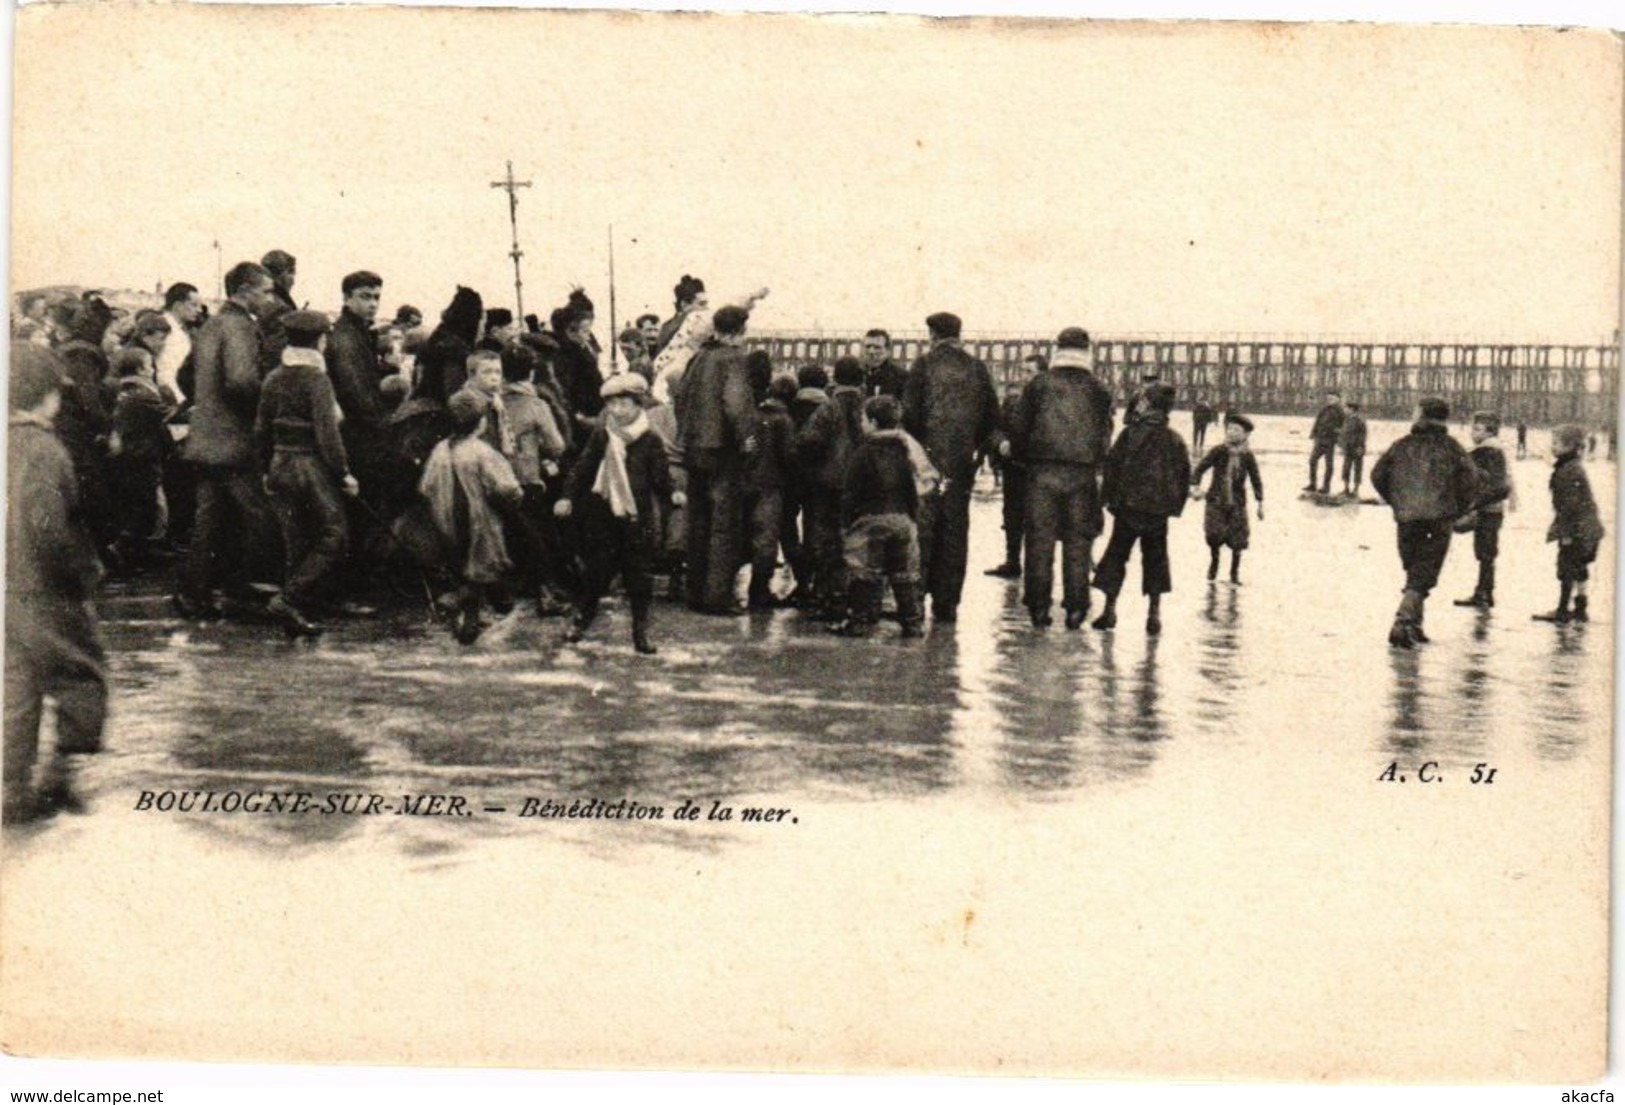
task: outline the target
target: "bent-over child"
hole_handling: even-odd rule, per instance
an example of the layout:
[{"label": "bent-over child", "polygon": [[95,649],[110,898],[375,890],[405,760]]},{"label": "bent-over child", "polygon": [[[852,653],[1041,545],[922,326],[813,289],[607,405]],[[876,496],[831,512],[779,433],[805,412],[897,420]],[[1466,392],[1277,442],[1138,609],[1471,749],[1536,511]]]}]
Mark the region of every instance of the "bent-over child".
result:
[{"label": "bent-over child", "polygon": [[500,587],[511,566],[502,524],[523,499],[523,491],[508,460],[478,436],[489,403],[473,389],[465,389],[452,396],[447,407],[453,436],[435,446],[425,465],[419,488],[440,538],[446,562],[459,578],[459,585],[452,594],[455,612],[454,630],[459,643],[471,644],[481,633],[481,615],[489,592]]},{"label": "bent-over child", "polygon": [[920,586],[920,555],[916,524],[919,501],[916,468],[905,433],[899,427],[902,407],[894,397],[879,395],[864,401],[861,427],[865,435],[851,455],[845,470],[840,502],[847,587],[847,616],[833,631],[845,636],[863,637],[872,633],[880,618],[884,590],[889,580],[896,600],[898,617],[905,638],[922,635],[923,615]]}]

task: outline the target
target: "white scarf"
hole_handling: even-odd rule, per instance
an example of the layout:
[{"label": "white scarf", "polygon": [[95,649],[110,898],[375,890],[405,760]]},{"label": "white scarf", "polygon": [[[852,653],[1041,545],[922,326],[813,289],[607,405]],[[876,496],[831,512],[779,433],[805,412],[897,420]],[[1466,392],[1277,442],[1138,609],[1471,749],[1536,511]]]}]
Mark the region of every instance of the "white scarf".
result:
[{"label": "white scarf", "polygon": [[[303,347],[287,346],[282,350],[281,363],[286,367],[308,367],[317,369],[326,375],[327,367],[323,354],[317,350]],[[344,422],[344,413],[338,403],[335,394],[334,411],[337,421]]]},{"label": "white scarf", "polygon": [[605,452],[592,491],[608,502],[615,517],[634,519],[638,517],[637,505],[630,483],[626,460],[627,447],[649,431],[650,426],[646,415],[641,411],[633,421],[623,426],[611,418],[605,418],[606,442]]},{"label": "white scarf", "polygon": [[1091,351],[1068,348],[1056,349],[1050,363],[1050,368],[1073,368],[1092,369],[1094,363]]},{"label": "white scarf", "polygon": [[323,356],[318,350],[302,347],[288,346],[283,349],[281,356],[281,363],[291,367],[297,366],[310,367],[326,372],[326,364]]}]

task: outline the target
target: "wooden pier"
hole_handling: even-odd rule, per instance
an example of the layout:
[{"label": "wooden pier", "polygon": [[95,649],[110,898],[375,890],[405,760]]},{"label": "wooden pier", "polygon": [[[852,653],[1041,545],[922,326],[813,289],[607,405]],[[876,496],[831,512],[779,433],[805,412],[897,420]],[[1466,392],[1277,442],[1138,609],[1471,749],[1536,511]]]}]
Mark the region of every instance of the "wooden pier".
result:
[{"label": "wooden pier", "polygon": [[[1102,335],[1095,342],[1096,373],[1117,393],[1126,394],[1150,371],[1177,389],[1181,408],[1203,399],[1215,408],[1262,413],[1314,414],[1332,389],[1376,417],[1408,417],[1421,397],[1445,396],[1457,411],[1494,410],[1507,420],[1546,426],[1570,421],[1596,427],[1614,422],[1618,399],[1620,344],[1571,345],[1386,342],[1229,337],[1212,339]],[[860,354],[861,332],[801,334],[765,332],[753,337],[752,346],[769,350],[776,364],[793,368],[808,363],[830,364],[839,356]],[[1029,370],[1024,360],[1033,353],[1051,354],[1053,341],[1033,335],[971,335],[964,341],[968,350],[988,364],[998,382],[1022,381]],[[926,334],[893,334],[893,358],[907,366],[929,346]]]}]

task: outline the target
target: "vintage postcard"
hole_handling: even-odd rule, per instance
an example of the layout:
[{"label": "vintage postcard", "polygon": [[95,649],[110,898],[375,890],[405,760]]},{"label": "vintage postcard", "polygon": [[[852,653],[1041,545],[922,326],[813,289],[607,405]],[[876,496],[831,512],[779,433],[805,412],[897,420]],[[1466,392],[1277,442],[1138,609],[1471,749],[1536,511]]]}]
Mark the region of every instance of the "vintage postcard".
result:
[{"label": "vintage postcard", "polygon": [[1622,153],[1622,47],[1604,30],[112,3],[26,6],[15,13],[0,1043],[13,1056],[531,1068],[889,1072],[1322,1082],[1589,1083],[1607,1072]]}]

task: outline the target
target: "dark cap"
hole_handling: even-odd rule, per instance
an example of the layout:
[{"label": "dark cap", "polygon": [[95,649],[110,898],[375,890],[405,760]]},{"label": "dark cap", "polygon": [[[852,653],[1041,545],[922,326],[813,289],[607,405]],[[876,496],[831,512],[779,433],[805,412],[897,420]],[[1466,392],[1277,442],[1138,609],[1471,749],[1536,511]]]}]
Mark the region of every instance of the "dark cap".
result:
[{"label": "dark cap", "polygon": [[409,327],[415,327],[423,322],[423,312],[414,306],[408,305],[402,305],[397,310],[394,320],[394,324]]},{"label": "dark cap", "polygon": [[33,343],[14,343],[12,347],[10,371],[8,375],[8,402],[11,410],[30,410],[38,406],[50,392],[62,390],[68,366],[55,351]]},{"label": "dark cap", "polygon": [[1254,424],[1247,416],[1240,414],[1230,414],[1226,420],[1228,425],[1237,425],[1243,428],[1249,434],[1253,432],[1254,428]]},{"label": "dark cap", "polygon": [[282,326],[289,334],[308,335],[319,335],[331,332],[332,326],[327,316],[322,312],[305,309],[288,312],[281,317]]},{"label": "dark cap", "polygon": [[720,309],[713,315],[713,326],[717,333],[725,335],[736,335],[744,332],[750,313],[743,308],[729,305]]},{"label": "dark cap", "polygon": [[1069,327],[1062,330],[1056,340],[1057,347],[1064,349],[1078,349],[1087,350],[1090,346],[1090,338],[1086,330],[1079,327]]},{"label": "dark cap", "polygon": [[1166,412],[1171,411],[1175,403],[1177,393],[1175,388],[1170,385],[1162,384],[1156,384],[1147,388],[1145,394],[1146,401],[1151,408],[1158,411]]},{"label": "dark cap", "polygon": [[521,343],[530,348],[541,358],[545,361],[553,360],[560,351],[559,343],[551,336],[545,333],[535,332],[528,332],[520,336]]},{"label": "dark cap", "polygon": [[932,336],[939,338],[959,338],[962,331],[962,321],[957,315],[947,312],[939,312],[931,315],[926,319],[926,324]]},{"label": "dark cap", "polygon": [[513,312],[505,308],[490,308],[486,314],[486,324],[488,330],[492,330],[510,325],[514,320]]},{"label": "dark cap", "polygon": [[1501,420],[1498,413],[1486,410],[1474,411],[1471,417],[1471,423],[1483,425],[1491,433],[1498,433],[1501,425]]},{"label": "dark cap", "polygon": [[1555,453],[1562,455],[1576,451],[1584,447],[1588,436],[1584,428],[1575,424],[1566,424],[1556,427],[1552,432],[1552,440]]},{"label": "dark cap", "polygon": [[1424,418],[1437,421],[1447,421],[1450,416],[1450,408],[1448,403],[1445,399],[1436,397],[1422,399],[1419,410]]},{"label": "dark cap", "polygon": [[285,273],[296,269],[296,260],[291,254],[279,249],[274,249],[265,254],[261,260],[261,266],[273,274]]}]

